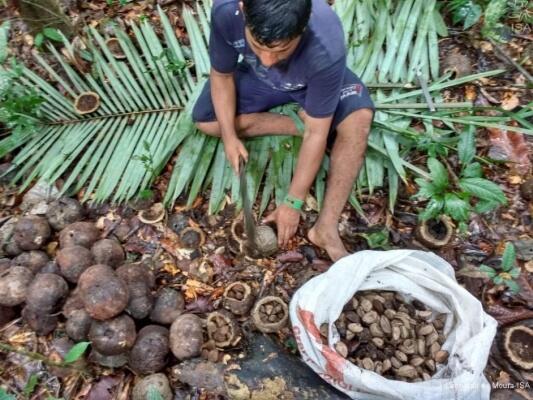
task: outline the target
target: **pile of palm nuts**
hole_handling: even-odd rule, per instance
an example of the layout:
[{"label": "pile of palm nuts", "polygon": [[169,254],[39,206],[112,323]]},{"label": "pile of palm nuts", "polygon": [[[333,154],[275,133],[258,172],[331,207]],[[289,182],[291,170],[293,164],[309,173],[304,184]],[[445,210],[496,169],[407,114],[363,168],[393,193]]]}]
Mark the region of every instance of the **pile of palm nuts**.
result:
[{"label": "pile of palm nuts", "polygon": [[[429,380],[435,372],[438,364],[447,363],[448,352],[440,348],[447,338],[443,334],[445,314],[436,315],[417,299],[408,304],[400,293],[388,291],[363,291],[357,293],[345,306],[335,325],[342,339],[335,344],[335,349],[340,355],[361,368],[373,371],[386,378],[411,382]],[[323,337],[328,337],[328,324],[323,324],[320,330]]]},{"label": "pile of palm nuts", "polygon": [[221,350],[238,346],[242,339],[240,323],[252,317],[257,328],[264,332],[273,332],[284,326],[288,318],[287,305],[276,296],[257,299],[251,285],[246,282],[234,282],[226,286],[221,300],[215,304],[215,311],[201,314],[186,313],[184,297],[178,287],[157,287],[154,266],[150,258],[135,262],[128,261],[122,243],[127,239],[131,227],[122,222],[111,232],[104,233],[94,222],[84,221],[84,207],[77,201],[66,197],[50,204],[45,214],[14,217],[0,228],[0,276],[0,326],[21,315],[23,322],[39,335],[47,335],[55,331],[61,336],[64,332],[75,342],[90,340],[91,346],[90,361],[108,367],[120,367],[128,364],[131,369],[141,375],[154,374],[164,369],[168,363],[201,356],[215,362],[224,358]]}]

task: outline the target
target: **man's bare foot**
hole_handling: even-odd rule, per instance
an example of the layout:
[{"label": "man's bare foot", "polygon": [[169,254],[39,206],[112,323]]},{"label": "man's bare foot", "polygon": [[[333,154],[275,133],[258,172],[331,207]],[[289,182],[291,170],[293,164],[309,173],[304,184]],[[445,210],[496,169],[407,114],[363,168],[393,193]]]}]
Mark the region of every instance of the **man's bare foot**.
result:
[{"label": "man's bare foot", "polygon": [[336,261],[341,258],[349,254],[341,240],[338,232],[336,228],[334,229],[326,230],[316,224],[308,231],[308,238],[313,244],[326,250],[328,254],[332,261]]}]

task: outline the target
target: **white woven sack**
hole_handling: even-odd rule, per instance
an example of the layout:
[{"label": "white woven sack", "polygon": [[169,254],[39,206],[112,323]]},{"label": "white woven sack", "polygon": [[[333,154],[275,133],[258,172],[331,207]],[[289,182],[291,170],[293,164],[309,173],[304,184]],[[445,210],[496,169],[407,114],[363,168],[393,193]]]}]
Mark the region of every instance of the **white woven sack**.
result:
[{"label": "white woven sack", "polygon": [[[433,253],[410,250],[392,250],[388,251],[362,251],[345,257],[336,262],[328,271],[310,280],[295,293],[290,304],[290,317],[300,352],[305,362],[325,380],[354,399],[371,400],[401,399],[406,400],[418,399],[429,400],[489,400],[490,386],[483,374],[492,342],[496,332],[497,322],[484,312],[480,302],[456,282],[453,269],[447,262]],[[447,314],[444,332],[447,338],[442,348],[449,352],[448,365],[437,365],[437,371],[430,380],[413,383],[387,379],[372,371],[359,368],[336,353],[333,345],[340,339],[334,323],[338,318],[344,306],[357,291],[378,289],[401,292],[408,300],[415,298],[437,312]],[[320,335],[319,327],[326,322],[329,327],[329,347]]]}]

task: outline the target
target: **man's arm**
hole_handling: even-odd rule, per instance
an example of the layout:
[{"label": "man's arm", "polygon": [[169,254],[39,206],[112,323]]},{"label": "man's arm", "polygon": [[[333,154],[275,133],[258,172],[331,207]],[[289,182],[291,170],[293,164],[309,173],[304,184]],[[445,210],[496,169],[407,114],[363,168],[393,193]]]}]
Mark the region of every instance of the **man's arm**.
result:
[{"label": "man's arm", "polygon": [[226,156],[231,165],[237,174],[239,173],[239,157],[243,157],[247,162],[248,156],[246,148],[237,136],[235,125],[236,101],[236,91],[233,73],[222,73],[217,71],[211,67],[210,77],[211,87],[211,94],[216,117],[220,127],[221,135],[224,145]]},{"label": "man's arm", "polygon": [[219,125],[226,155],[234,170],[238,173],[239,167],[239,157],[242,156],[246,161],[248,158],[248,154],[243,144],[237,136],[235,124],[236,104],[236,90],[234,78],[234,72],[236,68],[238,57],[238,53],[228,42],[224,36],[225,32],[223,28],[225,20],[227,23],[228,15],[224,14],[226,10],[213,7],[211,17],[211,28],[209,46],[209,51],[211,66],[210,74],[211,96],[217,121]]}]

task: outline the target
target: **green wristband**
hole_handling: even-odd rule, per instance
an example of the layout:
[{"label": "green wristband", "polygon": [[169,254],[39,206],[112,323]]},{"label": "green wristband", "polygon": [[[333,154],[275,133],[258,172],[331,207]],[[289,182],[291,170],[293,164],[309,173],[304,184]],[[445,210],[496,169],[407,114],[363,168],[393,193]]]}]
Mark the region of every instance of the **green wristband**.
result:
[{"label": "green wristband", "polygon": [[304,203],[304,201],[287,194],[285,198],[283,203],[297,210],[301,210],[302,207]]}]

